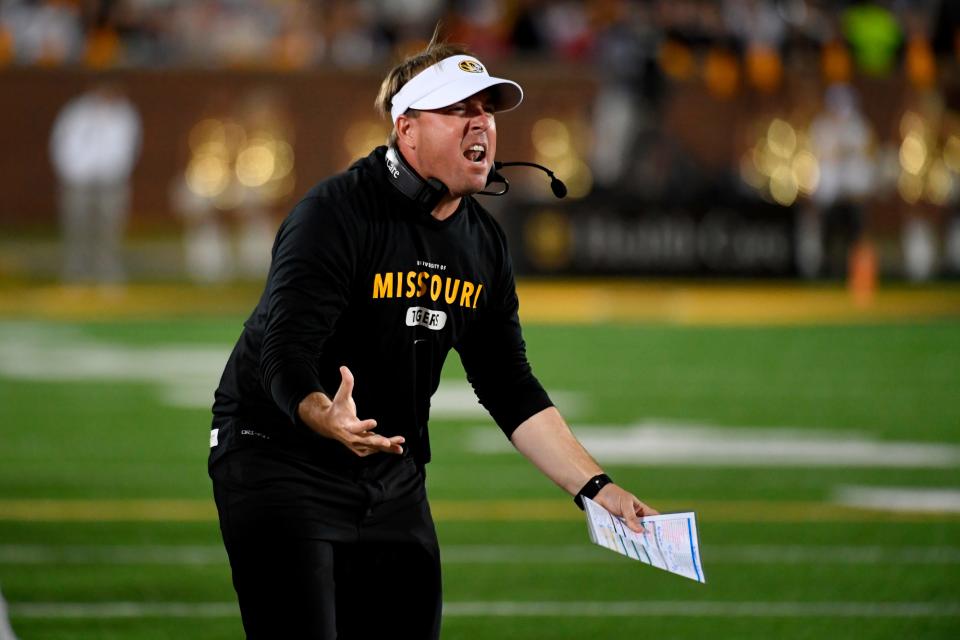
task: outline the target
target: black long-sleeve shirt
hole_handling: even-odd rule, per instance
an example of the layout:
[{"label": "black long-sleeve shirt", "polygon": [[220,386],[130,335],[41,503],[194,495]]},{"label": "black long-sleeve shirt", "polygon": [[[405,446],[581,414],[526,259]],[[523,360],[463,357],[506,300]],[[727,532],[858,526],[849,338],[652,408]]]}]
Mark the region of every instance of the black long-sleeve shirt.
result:
[{"label": "black long-sleeve shirt", "polygon": [[[296,407],[312,391],[322,391],[332,398],[340,384],[339,366],[347,365],[355,376],[354,398],[359,419],[376,418],[378,433],[385,436],[403,435],[414,457],[423,465],[430,459],[427,426],[430,398],[438,387],[441,368],[450,349],[456,349],[479,400],[508,437],[522,421],[552,404],[529,367],[521,332],[513,272],[505,237],[499,225],[472,197],[463,198],[459,209],[444,221],[437,220],[388,182],[383,146],[345,171],[318,184],[299,202],[281,226],[275,241],[267,284],[228,361],[214,403],[215,426],[231,421],[249,434],[292,443],[305,454],[344,461],[357,457],[340,443],[318,437],[299,421]],[[219,457],[238,440],[236,433],[216,447],[210,460]]]}]

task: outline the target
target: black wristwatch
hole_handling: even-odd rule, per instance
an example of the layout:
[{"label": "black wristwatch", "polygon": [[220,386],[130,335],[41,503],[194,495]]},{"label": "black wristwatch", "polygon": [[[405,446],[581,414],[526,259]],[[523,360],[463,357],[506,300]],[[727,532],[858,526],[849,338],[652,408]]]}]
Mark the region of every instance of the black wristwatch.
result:
[{"label": "black wristwatch", "polygon": [[583,501],[583,497],[593,499],[600,491],[604,487],[614,481],[607,475],[602,473],[593,477],[584,485],[573,499],[576,505],[582,510],[584,509]]}]

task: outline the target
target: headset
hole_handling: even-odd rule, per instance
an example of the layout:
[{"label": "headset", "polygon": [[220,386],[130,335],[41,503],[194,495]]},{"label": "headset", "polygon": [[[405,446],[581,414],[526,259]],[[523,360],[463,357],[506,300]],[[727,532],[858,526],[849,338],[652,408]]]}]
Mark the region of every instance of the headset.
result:
[{"label": "headset", "polygon": [[[413,170],[394,146],[389,146],[386,151],[385,160],[391,183],[402,193],[428,211],[432,211],[449,190],[443,182],[435,178],[424,179]],[[495,191],[480,191],[478,195],[502,196],[508,192],[510,186],[508,180],[498,172],[503,167],[521,166],[531,167],[543,171],[551,180],[551,189],[556,198],[564,198],[567,194],[567,189],[563,182],[558,179],[550,169],[532,162],[495,162],[487,178],[486,187],[496,183],[502,185],[502,189]]]}]

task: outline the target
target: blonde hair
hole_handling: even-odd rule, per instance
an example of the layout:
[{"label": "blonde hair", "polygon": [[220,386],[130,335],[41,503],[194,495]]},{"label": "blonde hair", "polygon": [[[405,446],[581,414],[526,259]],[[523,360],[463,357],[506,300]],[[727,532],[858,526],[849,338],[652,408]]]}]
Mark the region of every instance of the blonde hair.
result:
[{"label": "blonde hair", "polygon": [[[382,81],[378,95],[375,101],[375,107],[382,116],[391,119],[391,100],[407,82],[423,70],[449,57],[457,55],[471,55],[465,45],[447,43],[440,40],[440,24],[438,23],[430,41],[424,50],[405,59],[394,67]],[[391,128],[391,132],[388,138],[388,145],[393,146],[397,140],[395,128]],[[414,109],[410,109],[405,113],[415,118],[419,111]]]}]

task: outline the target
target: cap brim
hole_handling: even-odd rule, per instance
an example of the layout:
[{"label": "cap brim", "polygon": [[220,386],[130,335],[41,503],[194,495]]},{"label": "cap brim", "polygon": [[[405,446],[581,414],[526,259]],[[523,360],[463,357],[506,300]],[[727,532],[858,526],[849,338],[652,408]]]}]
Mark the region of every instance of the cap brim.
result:
[{"label": "cap brim", "polygon": [[487,76],[474,76],[446,84],[435,91],[410,104],[410,108],[421,110],[437,109],[448,106],[487,89],[495,88],[494,97],[494,107],[497,112],[509,111],[519,106],[523,98],[523,91],[517,83],[505,79]]}]

